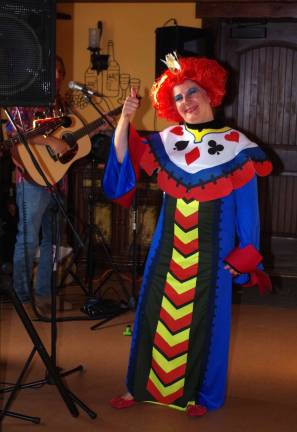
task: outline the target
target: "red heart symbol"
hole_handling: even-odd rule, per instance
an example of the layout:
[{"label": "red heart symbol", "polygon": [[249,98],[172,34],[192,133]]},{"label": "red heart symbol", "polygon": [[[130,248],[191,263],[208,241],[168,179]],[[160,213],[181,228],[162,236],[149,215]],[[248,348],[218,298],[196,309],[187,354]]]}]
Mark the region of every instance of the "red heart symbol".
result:
[{"label": "red heart symbol", "polygon": [[181,126],[177,126],[173,128],[169,131],[172,133],[176,135],[182,136],[183,134],[183,128]]},{"label": "red heart symbol", "polygon": [[199,158],[200,156],[200,152],[198,148],[197,147],[190,151],[190,152],[185,154],[186,163],[189,165]]},{"label": "red heart symbol", "polygon": [[229,141],[232,141],[239,142],[239,136],[240,136],[238,132],[236,131],[232,131],[232,132],[226,135],[225,134],[225,139]]}]

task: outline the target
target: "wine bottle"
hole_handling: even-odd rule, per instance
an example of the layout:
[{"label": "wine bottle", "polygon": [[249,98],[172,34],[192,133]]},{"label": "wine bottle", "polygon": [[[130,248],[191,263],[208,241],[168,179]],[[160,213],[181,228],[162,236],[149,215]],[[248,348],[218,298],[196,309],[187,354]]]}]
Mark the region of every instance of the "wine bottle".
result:
[{"label": "wine bottle", "polygon": [[109,39],[108,44],[108,67],[106,73],[106,96],[111,97],[115,97],[119,95],[119,85],[120,67],[118,63],[115,59],[114,52],[114,48],[113,41]]},{"label": "wine bottle", "polygon": [[92,70],[92,66],[91,61],[85,73],[85,85],[92,90],[96,92],[98,92],[98,83],[97,78],[98,80],[97,72],[96,70]]}]

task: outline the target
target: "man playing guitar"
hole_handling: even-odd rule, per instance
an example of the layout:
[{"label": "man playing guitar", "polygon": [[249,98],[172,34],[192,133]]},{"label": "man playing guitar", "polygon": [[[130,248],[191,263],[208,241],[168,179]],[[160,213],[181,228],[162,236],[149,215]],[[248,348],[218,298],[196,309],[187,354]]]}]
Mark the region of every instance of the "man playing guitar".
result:
[{"label": "man playing guitar", "polygon": [[[50,311],[51,281],[53,261],[53,245],[52,240],[53,210],[56,204],[48,187],[32,181],[29,173],[14,159],[16,166],[16,201],[19,214],[18,229],[13,262],[13,281],[15,290],[31,318],[36,317],[31,305],[30,286],[34,261],[40,238],[41,230],[40,255],[36,278],[35,297],[36,311],[43,316],[48,315]],[[68,113],[66,106],[60,92],[62,82],[65,76],[65,68],[62,58],[56,55],[56,102],[48,109],[33,107],[16,107],[10,110],[10,114],[24,135],[33,129],[34,122],[40,111],[47,117],[60,117]],[[40,149],[46,147],[51,148],[55,154],[59,156],[65,154],[69,148],[65,140],[53,135],[36,134],[30,138],[30,144]],[[58,185],[61,191],[66,191],[65,175]],[[10,123],[6,129],[10,137],[15,136],[13,127]],[[107,128],[103,123],[101,129]]]}]

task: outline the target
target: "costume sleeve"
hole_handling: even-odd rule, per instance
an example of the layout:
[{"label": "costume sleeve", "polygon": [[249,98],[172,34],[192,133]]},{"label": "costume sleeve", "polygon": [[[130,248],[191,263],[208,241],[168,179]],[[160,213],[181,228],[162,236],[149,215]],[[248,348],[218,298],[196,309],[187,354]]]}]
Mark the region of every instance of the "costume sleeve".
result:
[{"label": "costume sleeve", "polygon": [[251,243],[257,250],[259,247],[260,229],[258,200],[257,181],[256,175],[253,179],[242,187],[234,190],[236,211],[236,230],[239,241],[239,246],[242,248]]},{"label": "costume sleeve", "polygon": [[235,196],[236,216],[236,230],[239,242],[237,247],[225,258],[225,262],[241,274],[233,280],[237,283],[247,287],[257,285],[261,294],[271,290],[271,283],[269,278],[262,270],[262,257],[259,251],[260,225],[259,218],[257,183],[256,176],[253,179],[242,187],[234,191]]},{"label": "costume sleeve", "polygon": [[127,150],[122,163],[119,163],[117,159],[114,143],[114,136],[112,139],[109,156],[104,171],[102,184],[105,195],[110,199],[125,207],[129,207],[131,205],[135,191],[137,181],[140,175],[140,160],[145,148],[146,142],[131,126],[129,129],[128,146],[128,150]]}]

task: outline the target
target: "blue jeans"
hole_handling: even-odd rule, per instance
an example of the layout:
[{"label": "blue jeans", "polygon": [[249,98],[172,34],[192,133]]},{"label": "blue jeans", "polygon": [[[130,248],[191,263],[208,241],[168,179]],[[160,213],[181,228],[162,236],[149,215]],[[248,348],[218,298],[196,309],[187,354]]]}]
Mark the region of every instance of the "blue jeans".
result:
[{"label": "blue jeans", "polygon": [[51,296],[51,284],[53,265],[53,235],[52,231],[53,227],[53,220],[55,204],[54,200],[47,188],[22,180],[16,187],[16,201],[19,212],[18,230],[14,252],[13,269],[13,277],[14,289],[22,302],[27,302],[30,298],[30,286],[32,278],[32,273],[35,255],[40,239],[40,228],[41,230],[40,257],[38,267],[36,280],[35,295],[42,296]]}]

